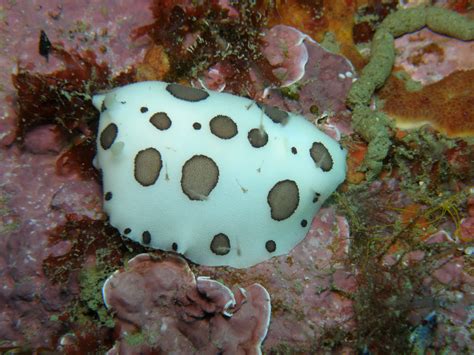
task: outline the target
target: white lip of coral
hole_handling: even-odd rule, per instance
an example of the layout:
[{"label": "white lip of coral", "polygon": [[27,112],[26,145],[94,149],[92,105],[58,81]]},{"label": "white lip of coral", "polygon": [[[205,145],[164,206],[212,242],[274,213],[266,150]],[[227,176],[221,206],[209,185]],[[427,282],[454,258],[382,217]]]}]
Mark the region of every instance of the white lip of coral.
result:
[{"label": "white lip of coral", "polygon": [[[259,284],[254,284],[250,286],[252,287],[257,287],[259,288],[265,293],[266,299],[268,303],[268,308],[267,316],[265,322],[265,331],[263,336],[259,338],[261,344],[265,338],[268,332],[270,322],[271,318],[271,298],[269,293],[264,287]],[[261,348],[261,347],[258,348],[258,353],[262,355]]]},{"label": "white lip of coral", "polygon": [[[302,79],[305,73],[305,67],[309,59],[308,51],[306,47],[304,47],[304,55],[300,63],[299,63],[301,68],[300,73],[297,78],[293,80],[284,82],[279,87],[272,86],[265,88],[263,94],[263,98],[267,97],[269,90],[274,89],[280,87],[287,87],[292,85]],[[286,28],[290,30],[299,35],[299,41],[295,44],[298,46],[304,45],[304,40],[306,40],[317,45],[325,51],[330,52],[319,43],[306,34],[290,26],[282,25],[278,25],[271,28],[273,29],[281,27],[282,28]],[[343,74],[339,74],[346,78],[352,78],[352,82],[356,80],[355,75],[356,75],[355,70],[351,62],[346,59],[346,61],[352,70],[347,71]]]},{"label": "white lip of coral", "polygon": [[[312,42],[317,43],[307,35],[296,29],[292,27],[284,25],[278,25],[273,27],[270,31],[277,28],[286,28],[298,34],[299,35],[299,39],[296,44],[296,46],[303,46],[304,50],[303,57],[300,62],[299,65],[301,69],[299,75],[294,79],[290,81],[286,81],[278,87],[287,87],[297,82],[304,76],[305,72],[305,67],[308,61],[309,57],[307,49],[304,45],[304,40],[307,39]],[[263,95],[264,99],[267,95],[269,89],[276,88],[276,86],[272,86],[265,89]]]},{"label": "white lip of coral", "polygon": [[[198,78],[195,80],[191,81],[192,87],[201,88],[202,88],[206,90],[210,90],[220,92],[222,92],[226,86],[225,83],[221,84],[218,88],[214,89],[210,89],[202,78]],[[215,69],[211,69],[210,72],[219,72]]]},{"label": "white lip of coral", "polygon": [[[196,280],[200,282],[207,282],[211,284],[213,283],[219,285],[219,287],[223,287],[226,291],[230,297],[229,301],[224,305],[223,314],[228,317],[232,317],[233,313],[229,312],[229,308],[235,307],[236,303],[235,298],[233,292],[225,285],[217,281],[212,279],[208,276],[198,276]],[[199,289],[199,283],[197,283],[198,287],[198,291]]]},{"label": "white lip of coral", "polygon": [[109,310],[110,306],[107,302],[107,297],[106,293],[107,285],[110,283],[114,276],[121,272],[119,271],[121,270],[116,270],[107,278],[102,287],[102,295],[105,306],[106,306]]}]

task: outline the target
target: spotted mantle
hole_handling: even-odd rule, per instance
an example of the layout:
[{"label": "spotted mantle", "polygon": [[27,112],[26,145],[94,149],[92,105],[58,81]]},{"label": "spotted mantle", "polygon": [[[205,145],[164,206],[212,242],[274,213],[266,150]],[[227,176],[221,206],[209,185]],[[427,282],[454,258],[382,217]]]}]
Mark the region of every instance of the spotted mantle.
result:
[{"label": "spotted mantle", "polygon": [[236,267],[248,267],[271,257],[289,252],[306,234],[314,215],[324,201],[345,178],[345,152],[339,144],[302,117],[242,97],[160,82],[140,82],[94,96],[94,104],[101,112],[95,164],[103,173],[104,209],[110,218],[110,223],[124,235],[146,246],[180,253],[196,263],[207,265],[230,265]]}]

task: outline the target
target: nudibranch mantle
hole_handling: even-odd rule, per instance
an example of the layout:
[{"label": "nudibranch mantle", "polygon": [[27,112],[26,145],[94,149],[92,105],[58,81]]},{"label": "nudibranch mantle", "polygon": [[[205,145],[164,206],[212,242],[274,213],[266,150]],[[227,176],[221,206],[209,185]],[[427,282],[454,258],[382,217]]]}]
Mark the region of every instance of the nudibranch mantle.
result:
[{"label": "nudibranch mantle", "polygon": [[93,164],[102,171],[105,211],[110,219],[110,224],[119,230],[121,234],[148,247],[180,253],[195,263],[212,266],[227,265],[239,268],[248,267],[278,255],[286,254],[304,238],[310,227],[313,217],[324,201],[345,178],[346,153],[337,142],[322,132],[303,117],[255,102],[246,98],[156,81],[126,85],[93,97],[93,105],[101,111],[97,141],[97,153]]}]

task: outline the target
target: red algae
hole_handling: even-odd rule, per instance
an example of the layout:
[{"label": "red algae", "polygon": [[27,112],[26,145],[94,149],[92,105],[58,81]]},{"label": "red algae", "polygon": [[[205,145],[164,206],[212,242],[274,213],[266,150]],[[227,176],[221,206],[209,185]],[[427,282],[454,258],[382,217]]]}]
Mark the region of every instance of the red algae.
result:
[{"label": "red algae", "polygon": [[255,65],[260,71],[267,72],[267,77],[272,83],[277,81],[272,75],[269,67],[260,52],[260,37],[266,19],[259,6],[243,2],[236,3],[231,7],[222,5],[216,2],[208,2],[195,6],[191,6],[185,2],[154,1],[151,8],[155,19],[154,24],[143,26],[135,31],[135,37],[140,37],[146,34],[151,38],[156,45],[162,47],[170,65],[169,71],[165,73],[164,80],[178,82],[184,79],[195,78],[205,70],[218,62],[233,68],[233,72],[226,79],[226,85],[232,92],[242,92],[243,88],[251,85],[251,79],[247,70]]},{"label": "red algae", "polygon": [[99,181],[100,177],[98,171],[92,166],[92,162],[95,155],[95,140],[89,139],[79,139],[77,143],[75,143],[68,149],[61,153],[56,162],[56,171],[59,176],[68,176],[74,174],[79,175],[82,179]]},{"label": "red algae", "polygon": [[372,38],[376,28],[390,12],[394,11],[397,7],[398,3],[396,0],[388,1],[374,0],[376,1],[367,1],[366,5],[360,4],[356,12],[356,22],[353,27],[353,39],[355,44],[364,43],[369,42]]},{"label": "red algae", "polygon": [[51,233],[49,242],[56,245],[62,241],[67,241],[69,245],[67,252],[61,255],[51,255],[43,261],[43,269],[47,277],[54,283],[65,283],[69,278],[71,273],[78,272],[84,265],[89,256],[95,255],[97,250],[106,247],[110,250],[111,253],[108,258],[108,263],[112,266],[117,267],[121,265],[121,261],[124,245],[116,230],[111,227],[106,225],[104,221],[96,221],[87,219],[83,219],[78,216],[73,215],[69,215],[66,223]]},{"label": "red algae", "polygon": [[13,74],[12,79],[18,94],[18,122],[16,135],[19,142],[23,142],[26,133],[33,128],[45,124],[54,124],[61,130],[64,135],[70,139],[76,135],[80,134],[93,139],[96,128],[98,114],[91,101],[92,95],[102,90],[129,83],[133,81],[134,71],[124,72],[112,77],[110,69],[105,63],[97,63],[95,54],[89,50],[80,54],[74,51],[68,51],[57,45],[53,45],[50,50],[50,54],[61,60],[64,64],[64,68],[48,74],[33,73],[20,65],[17,74]]},{"label": "red algae", "polygon": [[17,133],[18,140],[23,140],[25,133],[30,129],[39,125],[49,123],[55,123],[69,134],[90,122],[91,118],[95,117],[96,113],[90,101],[91,95],[98,90],[106,88],[110,85],[109,81],[110,71],[106,65],[96,63],[94,54],[90,51],[80,56],[77,52],[71,54],[62,49],[53,47],[51,54],[61,57],[65,64],[65,69],[49,74],[31,73],[20,66],[18,73],[13,75],[13,81],[18,94],[18,101],[19,107],[18,111],[19,121]]},{"label": "red algae", "polygon": [[[72,142],[72,146],[61,154],[56,164],[58,174],[64,176],[74,172],[87,179],[98,179],[98,174],[91,164],[95,151],[95,136],[98,113],[92,105],[91,98],[94,93],[118,85],[132,82],[134,75],[134,71],[124,72],[113,77],[109,68],[105,63],[97,63],[94,53],[87,51],[80,54],[74,51],[68,52],[57,45],[53,45],[50,50],[51,55],[63,61],[65,68],[48,74],[33,73],[20,66],[18,73],[13,75],[12,79],[18,94],[18,123],[16,133],[17,141],[23,145],[26,136],[31,130],[49,125],[54,125],[54,130],[57,140],[68,141]],[[42,137],[38,144],[46,144],[40,142],[46,138]],[[31,142],[27,142],[27,146],[31,147]]]},{"label": "red algae", "polygon": [[474,90],[474,70],[467,71],[458,71],[435,83],[425,86],[419,91],[408,91],[403,81],[392,75],[384,86],[379,92],[378,97],[384,101],[382,110],[396,119],[402,127],[409,127],[418,126],[430,122],[434,127],[450,136],[459,137],[474,135],[474,98],[472,94]]}]

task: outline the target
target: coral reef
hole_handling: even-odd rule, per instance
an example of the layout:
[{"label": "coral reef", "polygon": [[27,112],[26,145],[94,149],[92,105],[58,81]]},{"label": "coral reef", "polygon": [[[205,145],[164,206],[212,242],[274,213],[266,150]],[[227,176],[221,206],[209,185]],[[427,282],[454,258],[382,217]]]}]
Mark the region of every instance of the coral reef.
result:
[{"label": "coral reef", "polygon": [[[156,338],[161,331],[182,338],[182,349],[249,349],[271,353],[417,353],[473,353],[472,314],[474,216],[472,114],[469,110],[472,61],[472,6],[466,1],[443,1],[434,6],[413,7],[429,1],[344,1],[282,1],[270,2],[137,0],[132,7],[128,2],[76,2],[51,0],[30,6],[11,1],[0,5],[2,39],[0,100],[3,110],[0,114],[0,249],[0,351],[27,352],[99,353],[170,348],[170,338]],[[170,80],[201,85],[265,101],[302,114],[340,141],[348,151],[348,180],[313,220],[308,236],[290,253],[243,270],[203,267],[166,253],[143,254],[148,250],[119,236],[102,214],[100,179],[92,164],[98,115],[90,101],[90,95],[115,86],[148,79]],[[176,277],[163,303],[144,289],[163,291],[163,275],[176,271]],[[160,282],[132,289],[126,278],[141,282],[157,277]],[[258,282],[271,296],[271,320],[264,341],[266,316],[270,310],[266,294]],[[108,278],[105,289],[118,286],[105,295],[109,310],[103,302],[102,287]],[[164,313],[173,327],[156,326]],[[212,327],[211,323],[234,334],[228,337]],[[218,341],[214,344],[201,342],[204,334]],[[265,310],[265,317],[251,318],[259,310]],[[349,106],[344,105],[350,85]],[[184,304],[171,303],[179,298]]]}]

